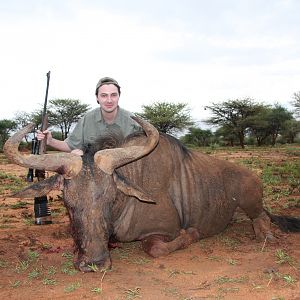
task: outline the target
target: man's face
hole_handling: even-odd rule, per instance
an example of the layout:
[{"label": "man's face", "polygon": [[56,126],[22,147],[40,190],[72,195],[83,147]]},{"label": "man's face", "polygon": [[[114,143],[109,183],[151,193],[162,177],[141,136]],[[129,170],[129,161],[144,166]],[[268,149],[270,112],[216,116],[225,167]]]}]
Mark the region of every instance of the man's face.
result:
[{"label": "man's face", "polygon": [[119,97],[118,88],[113,84],[105,84],[100,87],[98,91],[97,100],[99,102],[100,106],[103,111],[108,113],[112,112],[116,110],[118,106]]}]

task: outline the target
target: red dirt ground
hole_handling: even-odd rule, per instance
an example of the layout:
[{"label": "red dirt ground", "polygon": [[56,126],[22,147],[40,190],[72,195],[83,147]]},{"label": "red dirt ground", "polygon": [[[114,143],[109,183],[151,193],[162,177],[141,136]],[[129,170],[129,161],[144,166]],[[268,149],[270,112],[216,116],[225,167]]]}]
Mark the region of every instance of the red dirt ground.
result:
[{"label": "red dirt ground", "polygon": [[[177,299],[181,300],[220,299],[246,299],[293,300],[300,299],[300,234],[284,234],[273,225],[272,229],[278,239],[274,244],[256,241],[250,221],[242,212],[237,212],[232,222],[222,234],[198,242],[183,250],[178,251],[166,257],[155,259],[148,256],[141,250],[140,242],[121,244],[116,248],[111,250],[113,265],[112,270],[99,270],[93,273],[85,273],[75,272],[70,263],[73,249],[73,242],[69,232],[69,221],[59,195],[52,195],[50,204],[53,215],[53,224],[40,226],[29,224],[33,214],[33,202],[29,199],[8,198],[2,195],[0,201],[0,299],[145,299]],[[1,164],[0,171],[25,177],[27,170],[11,164]],[[250,154],[224,154],[220,157],[234,160]],[[300,206],[283,212],[295,216],[300,216]],[[21,208],[13,209],[11,205],[21,201],[25,202]],[[277,253],[286,253],[285,259],[280,262]],[[283,159],[282,157],[268,154],[267,159]]]}]

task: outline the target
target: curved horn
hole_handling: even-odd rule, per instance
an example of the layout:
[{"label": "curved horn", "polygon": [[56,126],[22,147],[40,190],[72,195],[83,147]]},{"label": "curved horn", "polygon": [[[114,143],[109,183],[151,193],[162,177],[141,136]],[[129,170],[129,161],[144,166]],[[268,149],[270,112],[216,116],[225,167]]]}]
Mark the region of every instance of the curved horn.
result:
[{"label": "curved horn", "polygon": [[40,170],[44,170],[53,171],[63,175],[67,178],[73,177],[79,173],[82,167],[82,160],[80,156],[74,154],[68,153],[43,154],[41,155],[24,155],[19,152],[18,149],[19,144],[26,134],[32,131],[34,127],[34,124],[29,124],[21,130],[16,133],[11,137],[7,140],[3,148],[4,152],[8,159],[15,163],[24,167],[36,169]]},{"label": "curved horn", "polygon": [[137,123],[141,125],[145,132],[147,136],[146,143],[140,146],[131,146],[124,148],[118,148],[101,150],[96,153],[94,157],[95,164],[104,172],[111,175],[115,169],[126,164],[138,159],[146,155],[152,151],[156,146],[158,142],[159,138],[159,134],[157,130],[154,126],[142,119],[132,116],[131,116]]}]

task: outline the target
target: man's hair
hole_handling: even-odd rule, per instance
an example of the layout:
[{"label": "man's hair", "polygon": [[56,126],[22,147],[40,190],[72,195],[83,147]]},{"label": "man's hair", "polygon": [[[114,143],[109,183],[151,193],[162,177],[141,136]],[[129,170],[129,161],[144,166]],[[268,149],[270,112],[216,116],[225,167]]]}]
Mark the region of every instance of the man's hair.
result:
[{"label": "man's hair", "polygon": [[98,81],[98,82],[96,86],[95,94],[96,96],[98,95],[98,91],[101,86],[107,84],[105,85],[109,84],[112,84],[116,86],[118,90],[119,96],[121,93],[121,88],[117,81],[114,79],[110,77],[104,77],[102,78]]}]

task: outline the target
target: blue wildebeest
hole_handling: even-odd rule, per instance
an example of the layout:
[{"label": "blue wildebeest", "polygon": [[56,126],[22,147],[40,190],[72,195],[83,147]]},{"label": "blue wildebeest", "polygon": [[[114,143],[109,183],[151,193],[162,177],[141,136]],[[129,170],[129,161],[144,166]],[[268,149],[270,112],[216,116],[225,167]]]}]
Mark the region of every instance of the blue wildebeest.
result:
[{"label": "blue wildebeest", "polygon": [[7,140],[4,149],[6,156],[15,163],[22,166],[56,172],[57,174],[43,181],[38,182],[17,193],[17,197],[28,197],[41,196],[55,188],[63,189],[64,203],[68,211],[72,233],[78,255],[74,265],[83,272],[91,271],[89,265],[94,264],[107,267],[112,266],[108,244],[110,239],[122,242],[140,240],[145,251],[153,257],[158,257],[186,247],[196,241],[219,233],[226,228],[238,206],[251,218],[256,237],[261,240],[272,237],[269,222],[273,221],[280,225],[284,224],[286,230],[300,231],[300,219],[270,215],[264,209],[262,203],[262,185],[260,179],[246,168],[194,151],[187,150],[176,138],[159,133],[152,125],[140,119],[134,118],[143,128],[145,133],[134,134],[122,141],[110,136],[98,141],[95,145],[87,145],[82,157],[69,153],[60,153],[37,155],[24,155],[18,151],[18,146],[23,137],[32,129],[31,124]]}]

